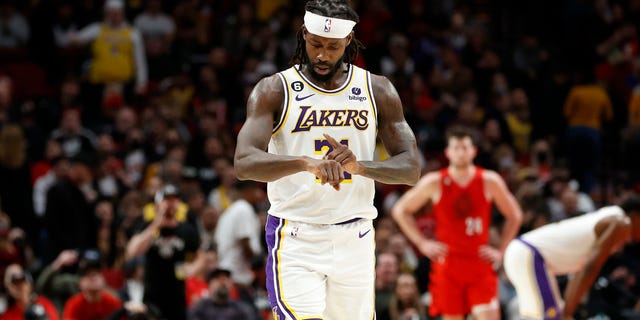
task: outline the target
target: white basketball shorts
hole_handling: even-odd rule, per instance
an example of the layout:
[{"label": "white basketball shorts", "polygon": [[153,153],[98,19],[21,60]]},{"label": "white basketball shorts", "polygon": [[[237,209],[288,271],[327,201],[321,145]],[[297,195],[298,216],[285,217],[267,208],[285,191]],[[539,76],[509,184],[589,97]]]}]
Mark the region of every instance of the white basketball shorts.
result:
[{"label": "white basketball shorts", "polygon": [[312,319],[335,320],[347,319],[360,320],[375,320],[374,301],[375,256],[375,233],[371,219],[362,219],[348,223],[333,225],[323,225],[302,223],[283,219],[269,215],[266,224],[266,240],[268,247],[268,259],[266,268],[267,288],[275,319],[282,320]]}]

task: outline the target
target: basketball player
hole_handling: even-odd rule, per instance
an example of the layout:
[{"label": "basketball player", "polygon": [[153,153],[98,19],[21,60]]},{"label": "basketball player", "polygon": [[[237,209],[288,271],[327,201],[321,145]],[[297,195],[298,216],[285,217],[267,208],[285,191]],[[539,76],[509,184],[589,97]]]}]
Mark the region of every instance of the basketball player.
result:
[{"label": "basketball player", "polygon": [[[632,195],[619,206],[609,206],[593,212],[547,225],[523,234],[508,245],[504,259],[505,272],[517,291],[520,315],[522,319],[571,319],[583,296],[591,287],[608,257],[630,241],[640,241],[640,198]],[[573,274],[568,283],[564,293],[564,304],[558,290],[555,275]]]},{"label": "basketball player", "polygon": [[[450,163],[448,167],[440,171],[426,174],[417,185],[405,193],[393,207],[392,214],[401,229],[420,251],[432,260],[429,287],[432,297],[429,313],[434,316],[440,314],[444,320],[463,319],[466,314],[472,314],[475,319],[500,319],[500,313],[497,292],[497,276],[494,269],[501,261],[504,250],[517,233],[521,224],[522,216],[521,209],[501,178],[497,173],[472,165],[477,151],[472,139],[471,133],[461,128],[453,128],[447,134],[448,143],[445,153]],[[433,205],[433,209],[436,226],[435,239],[427,239],[417,228],[413,215],[430,201]],[[498,209],[505,218],[500,241],[497,248],[488,245],[492,202],[496,204]]]},{"label": "basketball player", "polygon": [[[259,81],[248,99],[246,121],[239,134],[235,158],[235,167],[239,178],[268,182],[267,189],[271,205],[266,227],[268,258],[266,269],[269,296],[275,319],[374,319],[374,234],[372,221],[378,214],[373,204],[374,180],[391,184],[415,184],[420,176],[415,138],[404,118],[399,96],[388,79],[374,75],[352,64],[361,45],[354,37],[353,29],[359,18],[346,0],[313,0],[306,3],[304,23],[298,34],[298,45],[293,61],[297,65]],[[376,134],[380,137],[391,156],[384,161],[374,161]]]}]

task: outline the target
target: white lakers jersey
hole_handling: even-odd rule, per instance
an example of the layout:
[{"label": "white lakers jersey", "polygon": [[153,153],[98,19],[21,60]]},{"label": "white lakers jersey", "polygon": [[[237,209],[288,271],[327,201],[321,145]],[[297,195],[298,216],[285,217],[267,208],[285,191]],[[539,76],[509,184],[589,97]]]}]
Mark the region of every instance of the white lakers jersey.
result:
[{"label": "white lakers jersey", "polygon": [[[347,79],[343,85],[333,90],[325,90],[315,85],[300,72],[297,65],[279,73],[285,90],[284,106],[280,122],[275,126],[268,148],[268,152],[281,155],[304,156],[321,159],[332,147],[322,134],[328,134],[341,143],[347,145],[359,161],[373,161],[376,143],[377,125],[377,112],[372,90],[369,72],[349,64]],[[377,212],[373,204],[374,192],[374,180],[357,175],[350,175],[345,172],[345,179],[341,184],[339,192],[328,184],[322,185],[313,174],[304,171],[270,182],[267,189],[271,207],[268,213],[280,218],[315,224],[335,224],[355,218],[376,218]]]},{"label": "white lakers jersey", "polygon": [[524,234],[521,238],[535,247],[544,259],[547,266],[553,274],[567,274],[580,270],[586,262],[590,253],[594,247],[596,240],[596,236],[595,227],[598,222],[605,218],[612,216],[617,216],[624,217],[624,213],[620,207],[616,206],[610,206],[597,210],[596,212],[584,214],[576,217],[549,224]]}]

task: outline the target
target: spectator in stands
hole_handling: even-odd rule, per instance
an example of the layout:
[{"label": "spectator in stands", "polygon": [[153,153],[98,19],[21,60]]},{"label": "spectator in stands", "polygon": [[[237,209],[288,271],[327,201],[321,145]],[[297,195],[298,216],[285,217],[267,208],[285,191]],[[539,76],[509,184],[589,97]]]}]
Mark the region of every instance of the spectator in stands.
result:
[{"label": "spectator in stands", "polygon": [[416,68],[415,63],[409,54],[410,53],[409,40],[405,35],[399,33],[395,33],[388,39],[388,54],[383,57],[380,62],[380,66],[381,74],[390,78],[393,82],[403,84],[405,88]]},{"label": "spectator in stands", "polygon": [[[627,108],[628,113],[627,128],[623,132],[623,146],[624,150],[623,159],[626,170],[629,172],[630,179],[636,185],[640,179],[640,167],[636,164],[640,162],[640,83],[636,84],[631,93]],[[640,59],[636,58],[634,62],[634,71],[636,78],[640,77]]]},{"label": "spectator in stands", "polygon": [[566,143],[569,159],[569,166],[572,170],[572,174],[579,182],[581,191],[590,193],[595,183],[595,176],[599,168],[602,148],[602,136],[601,131],[604,123],[613,119],[613,110],[609,95],[601,85],[595,83],[593,70],[584,70],[578,77],[578,84],[571,89],[564,105],[564,115],[568,123],[567,139]]},{"label": "spectator in stands", "polygon": [[33,291],[33,280],[30,274],[24,271],[20,265],[16,264],[12,264],[5,269],[4,278],[4,285],[8,292],[10,297],[8,307],[5,313],[0,315],[0,320],[20,320],[25,319],[24,315],[27,310],[34,307],[39,308],[44,311],[48,320],[59,320],[58,312],[52,302],[45,297],[37,294]]},{"label": "spectator in stands", "polygon": [[224,269],[215,269],[208,275],[209,281],[209,285],[210,297],[202,299],[195,303],[189,310],[187,320],[194,320],[218,319],[233,320],[254,320],[258,319],[258,315],[254,311],[247,303],[240,300],[231,299],[230,295],[233,289],[233,283],[231,279],[231,272]]},{"label": "spectator in stands", "polygon": [[69,249],[63,251],[56,257],[54,261],[43,269],[36,281],[36,291],[44,294],[52,300],[58,310],[62,312],[65,304],[67,300],[78,292],[78,287],[79,277],[77,273],[77,264],[80,257],[78,251]]},{"label": "spectator in stands", "polygon": [[92,55],[88,77],[90,85],[85,89],[89,103],[85,112],[89,112],[90,122],[99,121],[101,116],[99,109],[107,99],[123,97],[131,99],[134,93],[140,95],[146,93],[148,78],[147,64],[142,37],[137,29],[129,25],[125,19],[124,0],[106,0],[104,4],[104,21],[90,24],[71,37],[71,43],[90,44]]},{"label": "spectator in stands", "polygon": [[391,319],[398,320],[426,320],[426,309],[421,301],[416,278],[410,273],[402,273],[397,278],[394,294],[392,295],[390,303],[390,311]]},{"label": "spectator in stands", "polygon": [[212,167],[212,162],[216,159],[225,156],[224,152],[223,143],[219,135],[220,127],[216,118],[216,115],[208,112],[202,112],[198,117],[197,122],[198,128],[197,133],[190,141],[188,145],[188,152],[186,162],[188,166],[198,171],[198,176],[206,193],[210,192],[212,188],[219,184],[220,176],[220,172],[216,172]]},{"label": "spectator in stands", "polygon": [[47,173],[36,180],[33,189],[33,205],[35,214],[39,217],[43,217],[46,210],[46,200],[49,189],[57,182],[68,177],[69,167],[69,160],[63,156],[59,156],[50,160],[50,163],[52,167]]},{"label": "spectator in stands", "polygon": [[198,221],[198,232],[200,236],[202,245],[205,247],[216,247],[215,236],[215,232],[218,220],[220,216],[220,212],[212,206],[206,206],[203,210],[201,215]]},{"label": "spectator in stands", "polygon": [[71,160],[68,177],[57,182],[52,186],[47,194],[47,203],[44,220],[48,238],[48,248],[45,262],[51,261],[62,251],[66,249],[88,249],[96,246],[96,218],[92,210],[92,206],[97,196],[91,185],[93,178],[92,174],[93,160],[90,156],[79,154]]},{"label": "spectator in stands", "polygon": [[0,5],[0,48],[8,48],[12,49],[25,47],[30,37],[30,28],[27,19],[21,14],[18,11],[11,1],[3,1]]},{"label": "spectator in stands", "polygon": [[199,246],[199,239],[196,231],[186,221],[186,209],[179,211],[179,190],[174,185],[165,185],[161,191],[157,194],[155,202],[155,210],[146,212],[144,222],[138,229],[137,234],[133,236],[127,245],[126,256],[128,260],[145,255],[145,264],[144,303],[151,307],[157,307],[165,318],[178,320],[186,318],[185,278],[189,276],[186,264],[191,263]]},{"label": "spectator in stands", "polygon": [[520,156],[521,155],[527,155],[529,150],[531,141],[532,126],[530,116],[531,111],[529,105],[529,99],[526,92],[523,88],[516,88],[511,91],[511,109],[508,115],[506,115],[506,119],[513,141],[513,145]]},{"label": "spectator in stands", "polygon": [[154,307],[144,304],[143,299],[145,287],[144,286],[144,260],[141,256],[131,260],[126,263],[123,268],[127,278],[125,283],[118,291],[118,298],[123,302],[122,307],[110,316],[109,320],[140,320],[147,319],[149,320],[158,318],[159,311]]},{"label": "spectator in stands", "polygon": [[68,2],[63,2],[58,4],[56,8],[56,16],[54,20],[52,29],[55,43],[58,48],[64,48],[70,45],[69,41],[71,36],[79,31],[79,27],[78,23],[74,19],[74,7],[72,3]]},{"label": "spectator in stands", "polygon": [[162,42],[164,50],[170,44],[175,34],[175,24],[170,16],[164,13],[162,9],[162,1],[158,0],[148,0],[144,11],[137,16],[134,21],[134,25],[140,32],[146,42],[153,40],[158,40]]},{"label": "spectator in stands", "polygon": [[26,143],[22,127],[17,125],[11,124],[5,126],[0,129],[0,198],[2,198],[2,210],[8,214],[12,221],[12,225],[27,230],[32,231],[34,224],[34,218],[32,206],[31,195],[30,175],[26,150]]},{"label": "spectator in stands", "polygon": [[[567,214],[573,211],[578,212],[591,212],[595,210],[595,206],[593,201],[588,194],[579,191],[577,183],[575,180],[571,180],[566,173],[556,173],[548,183],[549,194],[546,201],[551,213],[552,221],[559,221],[568,217]],[[563,202],[567,201],[576,201],[572,208],[565,208]],[[571,193],[565,193],[567,189],[571,190]],[[571,199],[576,197],[578,199]]]},{"label": "spectator in stands", "polygon": [[[5,269],[12,264],[26,265],[24,250],[20,246],[24,244],[25,233],[22,229],[13,227],[11,225],[11,221],[7,214],[0,209],[0,274],[3,274]],[[24,242],[21,245],[20,241]]]},{"label": "spectator in stands", "polygon": [[457,97],[470,88],[473,74],[469,68],[463,64],[457,52],[451,47],[445,47],[440,48],[440,54],[442,59],[440,63],[435,65],[431,77],[431,84],[437,89],[441,90],[442,93],[447,93]]},{"label": "spectator in stands", "polygon": [[118,290],[118,295],[121,301],[125,303],[128,302],[138,302],[142,303],[144,295],[144,257],[139,257],[127,261],[123,267],[126,275],[126,280],[124,286]]},{"label": "spectator in stands", "polygon": [[100,257],[98,251],[87,251],[84,255],[87,259],[82,259],[79,263],[78,273],[80,274],[79,285],[80,292],[73,296],[66,302],[63,313],[63,319],[68,320],[105,319],[121,307],[121,303],[119,299],[108,291],[101,270]]},{"label": "spectator in stands", "polygon": [[214,165],[214,169],[220,176],[220,184],[209,193],[208,198],[208,204],[214,206],[218,212],[224,212],[232,203],[235,196],[235,191],[234,186],[237,181],[237,179],[233,165],[228,158],[221,158],[215,161]]},{"label": "spectator in stands", "polygon": [[217,247],[219,266],[231,272],[231,277],[234,283],[242,288],[247,288],[251,286],[255,277],[252,268],[253,260],[263,255],[260,239],[260,223],[255,207],[259,202],[264,201],[266,196],[260,185],[254,181],[237,181],[234,187],[237,193],[237,198],[220,216],[217,223],[215,234],[215,239]]},{"label": "spectator in stands", "polygon": [[44,157],[39,161],[33,162],[30,169],[31,175],[31,183],[35,185],[36,180],[50,172],[52,168],[51,161],[64,155],[60,144],[56,140],[50,139],[46,142],[44,153]]},{"label": "spectator in stands", "polygon": [[[210,293],[209,291],[208,276],[212,271],[218,267],[218,262],[217,253],[214,246],[210,245],[204,245],[203,245],[199,251],[197,257],[192,265],[192,274],[186,279],[185,284],[187,303],[188,308],[201,299],[208,297]],[[237,292],[232,298],[237,298]]]},{"label": "spectator in stands", "polygon": [[387,242],[387,246],[386,250],[396,255],[397,260],[399,263],[399,268],[400,272],[410,273],[414,272],[418,264],[418,259],[416,255],[403,233],[397,233],[390,236]]},{"label": "spectator in stands", "polygon": [[96,152],[97,137],[92,131],[82,126],[81,110],[73,108],[64,111],[58,128],[51,133],[51,139],[58,141],[61,145],[66,157],[73,157],[81,153],[92,155]]},{"label": "spectator in stands", "polygon": [[158,313],[156,309],[148,306],[141,302],[134,302],[132,301],[123,303],[121,308],[117,310],[108,317],[107,320],[153,320],[158,319]]},{"label": "spectator in stands", "polygon": [[377,255],[376,264],[375,302],[376,318],[382,320],[391,320],[390,306],[391,302],[391,298],[394,294],[395,286],[399,273],[399,263],[396,256],[390,252],[383,252]]},{"label": "spectator in stands", "polygon": [[161,80],[175,72],[175,64],[171,59],[170,51],[176,30],[176,27],[172,17],[164,13],[161,0],[148,0],[144,11],[137,16],[134,21],[135,28],[138,29],[143,38],[149,66],[149,75],[150,79],[154,79]]}]

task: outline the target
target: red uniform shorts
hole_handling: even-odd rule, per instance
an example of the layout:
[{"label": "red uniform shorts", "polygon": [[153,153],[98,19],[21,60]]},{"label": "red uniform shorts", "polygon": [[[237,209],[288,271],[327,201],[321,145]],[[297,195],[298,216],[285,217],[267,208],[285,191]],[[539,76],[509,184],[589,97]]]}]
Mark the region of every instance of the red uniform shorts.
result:
[{"label": "red uniform shorts", "polygon": [[439,261],[433,261],[431,267],[429,290],[432,297],[432,302],[429,311],[431,316],[436,316],[440,314],[453,315],[462,315],[469,314],[473,307],[488,304],[493,301],[497,301],[497,276],[491,264],[478,257],[449,256]]}]

